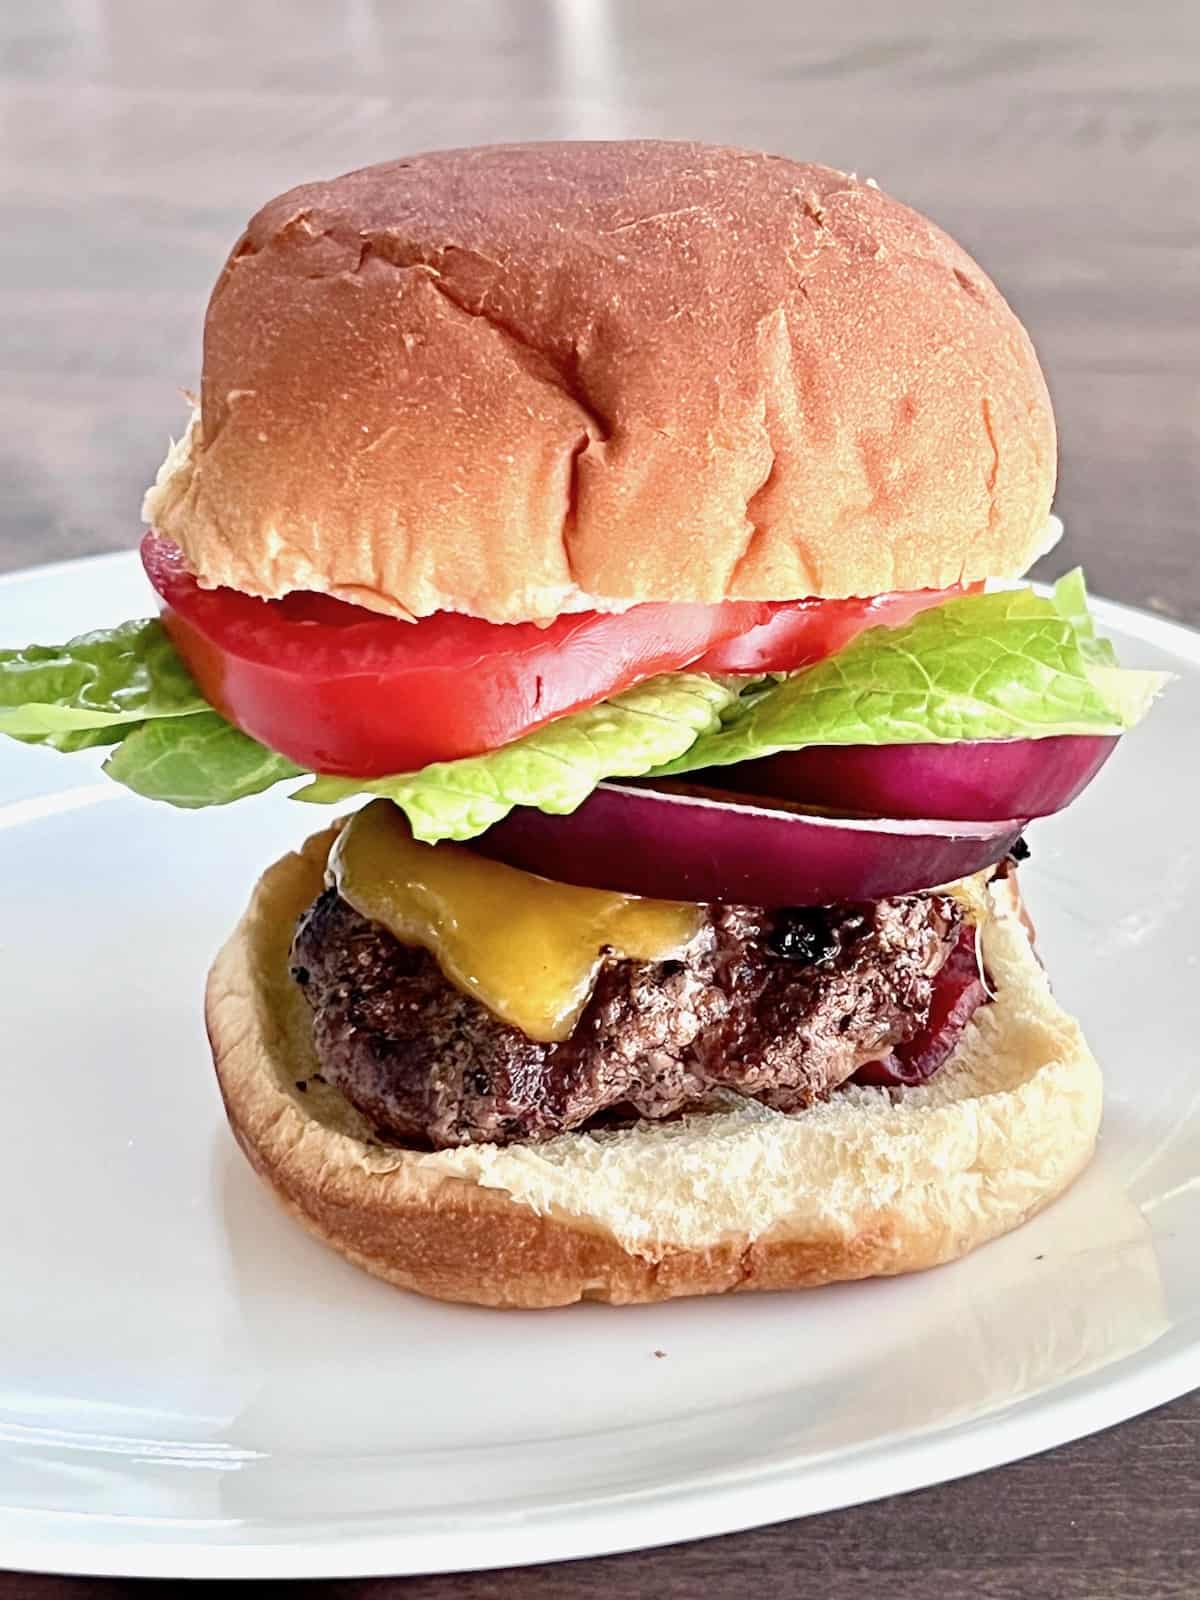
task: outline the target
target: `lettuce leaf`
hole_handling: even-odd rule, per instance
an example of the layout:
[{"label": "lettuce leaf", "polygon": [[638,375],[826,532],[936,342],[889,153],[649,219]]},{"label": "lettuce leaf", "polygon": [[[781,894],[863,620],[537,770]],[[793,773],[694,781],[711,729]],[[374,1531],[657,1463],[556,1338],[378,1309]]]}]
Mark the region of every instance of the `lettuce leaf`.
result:
[{"label": "lettuce leaf", "polygon": [[476,837],[520,804],[559,814],[574,811],[605,777],[638,776],[684,752],[698,736],[719,729],[721,716],[738,705],[738,686],[705,676],[681,673],[660,676],[598,705],[572,713],[497,750],[472,758],[430,765],[418,772],[371,781],[319,777],[295,793],[294,798],[315,803],[336,803],[362,793],[388,797],[404,811],[417,838],[430,843]]},{"label": "lettuce leaf", "polygon": [[1167,678],[1163,673],[1125,671],[1116,666],[1111,644],[1096,637],[1080,574],[1070,573],[1047,598],[1027,588],[961,597],[921,613],[899,629],[872,628],[835,655],[802,671],[750,689],[738,713],[653,774],[662,776],[737,763],[808,745],[873,745],[1048,737],[1057,734],[1120,734],[1139,720]]},{"label": "lettuce leaf", "polygon": [[239,731],[216,712],[203,697],[158,620],[145,619],[82,635],[62,645],[0,650],[0,732],[23,742],[45,744],[66,753],[97,746],[117,746],[104,765],[105,773],[141,795],[187,808],[226,803],[258,792],[284,779],[302,775],[301,769]]},{"label": "lettuce leaf", "polygon": [[1118,665],[1115,649],[1111,642],[1097,634],[1094,619],[1090,613],[1085,579],[1081,568],[1074,568],[1055,583],[1050,599],[1057,612],[1072,624],[1082,652],[1087,659],[1101,665],[1114,667]]},{"label": "lettuce leaf", "polygon": [[286,779],[303,776],[303,769],[245,734],[207,706],[201,715],[145,721],[130,731],[104,763],[104,773],[143,797],[190,809],[227,804],[259,793]]},{"label": "lettuce leaf", "polygon": [[69,751],[118,741],[131,726],[153,718],[172,718],[211,712],[160,623],[150,618],[79,636],[60,646],[30,646],[20,650],[0,649],[0,733]]}]

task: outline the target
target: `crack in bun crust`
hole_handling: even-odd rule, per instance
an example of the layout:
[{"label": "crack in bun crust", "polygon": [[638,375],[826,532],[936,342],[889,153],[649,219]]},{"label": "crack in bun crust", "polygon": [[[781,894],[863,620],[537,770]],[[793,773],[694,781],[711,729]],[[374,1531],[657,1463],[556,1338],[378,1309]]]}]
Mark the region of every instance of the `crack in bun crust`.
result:
[{"label": "crack in bun crust", "polygon": [[507,622],[641,602],[871,595],[1021,573],[1038,551],[1054,488],[1057,447],[1050,403],[1034,350],[1018,320],[974,260],[929,221],[856,177],[775,156],[679,141],[528,145],[436,152],[296,188],[262,207],[231,254],[207,308],[200,419],[146,498],[145,517],[181,546],[200,582],[273,598],[294,589],[323,590],[385,613],[420,616],[448,608]]},{"label": "crack in bun crust", "polygon": [[353,1262],[396,1285],[440,1298],[494,1306],[545,1307],[587,1299],[626,1303],[736,1290],[781,1289],[918,1270],[954,1259],[1024,1221],[1069,1185],[1091,1156],[1100,1116],[1100,1074],[1077,1025],[1053,1000],[1012,901],[1011,880],[989,895],[970,886],[998,996],[969,1028],[954,1058],[930,1084],[892,1099],[884,1090],[854,1089],[793,1118],[751,1107],[599,1135],[566,1135],[544,1147],[485,1147],[427,1154],[381,1145],[345,1100],[318,1079],[304,1000],[288,975],[288,950],[295,919],[320,888],[333,828],[268,869],[209,975],[205,1016],[230,1125],[248,1159],[298,1221]]}]

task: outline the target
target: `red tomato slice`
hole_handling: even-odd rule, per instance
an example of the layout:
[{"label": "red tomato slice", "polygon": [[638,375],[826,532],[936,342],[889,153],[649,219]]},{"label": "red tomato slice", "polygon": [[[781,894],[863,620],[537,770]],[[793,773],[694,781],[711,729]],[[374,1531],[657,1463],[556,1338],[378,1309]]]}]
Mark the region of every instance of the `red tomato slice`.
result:
[{"label": "red tomato slice", "polygon": [[409,624],[321,595],[300,592],[269,602],[226,588],[202,590],[187,571],[179,547],[150,531],[141,544],[146,573],[164,603],[163,623],[207,699],[238,727],[309,770],[355,777],[384,776],[493,749],[574,709],[590,705],[657,674],[686,667],[727,639],[765,621],[771,608],[757,601],[706,605],[644,604],[619,614],[583,613],[562,616],[545,628],[528,624],[502,625],[445,612]]},{"label": "red tomato slice", "polygon": [[595,703],[657,674],[692,666],[715,673],[734,674],[797,669],[838,650],[864,629],[880,623],[894,626],[961,590],[917,591],[868,599],[637,605],[622,613],[580,613],[562,616],[544,628],[531,623],[503,625],[445,612],[409,624],[321,594],[299,592],[268,602],[228,588],[202,590],[187,570],[179,547],[150,531],[142,541],[142,564],[164,604],[163,623],[208,700],[237,726],[309,770],[367,779],[488,751],[575,709]]},{"label": "red tomato slice", "polygon": [[898,627],[923,610],[984,586],[975,583],[966,590],[961,586],[945,589],[890,593],[875,597],[834,600],[804,599],[770,605],[771,615],[761,623],[716,646],[695,664],[697,669],[719,674],[779,672],[799,669],[840,650],[865,629],[879,625]]}]

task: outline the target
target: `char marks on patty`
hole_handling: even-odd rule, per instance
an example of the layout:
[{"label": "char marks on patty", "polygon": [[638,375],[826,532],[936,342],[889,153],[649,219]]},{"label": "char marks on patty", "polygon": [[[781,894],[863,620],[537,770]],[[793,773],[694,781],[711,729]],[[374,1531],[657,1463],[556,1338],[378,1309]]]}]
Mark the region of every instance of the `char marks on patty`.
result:
[{"label": "char marks on patty", "polygon": [[547,1139],[606,1115],[661,1118],[710,1105],[725,1090],[747,1095],[784,1112],[803,1110],[847,1081],[865,1062],[882,1057],[914,1036],[928,1014],[934,979],[955,941],[962,914],[957,902],[945,895],[913,896],[860,905],[778,911],[711,905],[702,928],[678,959],[655,963],[607,958],[574,1032],[561,1043],[534,1042],[451,984],[425,949],[403,944],[327,889],[301,917],[292,951],[293,973],[312,1006],[315,1044],[324,1075],[391,1141],[449,1145]]}]

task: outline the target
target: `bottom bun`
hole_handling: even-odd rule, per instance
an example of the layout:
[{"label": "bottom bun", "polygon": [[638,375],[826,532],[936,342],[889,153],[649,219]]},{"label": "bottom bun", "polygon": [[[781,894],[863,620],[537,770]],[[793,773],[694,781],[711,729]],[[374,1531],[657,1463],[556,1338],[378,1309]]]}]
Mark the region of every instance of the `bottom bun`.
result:
[{"label": "bottom bun", "polygon": [[995,1000],[978,1011],[948,1065],[926,1086],[898,1091],[853,1087],[796,1116],[783,1115],[748,1101],[670,1122],[556,1137],[550,1142],[420,1153],[383,1144],[343,1096],[320,1080],[307,1004],[287,971],[295,920],[321,889],[333,828],[269,868],[209,976],[205,1016],[229,1121],[243,1150],[295,1218],[357,1265],[396,1285],[442,1299],[511,1307],[549,1307],[585,1299],[627,1303],[730,1291],[783,1289],[913,1271],[950,1261],[1020,1224],[1065,1189],[1086,1164],[1094,1147],[1101,1109],[1101,1075],[1076,1022],[1056,1004],[1029,941],[1010,878],[987,890],[971,879],[956,888],[978,922]]}]

